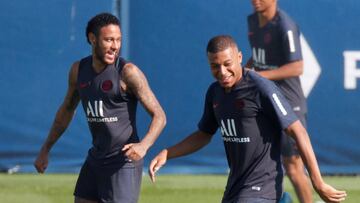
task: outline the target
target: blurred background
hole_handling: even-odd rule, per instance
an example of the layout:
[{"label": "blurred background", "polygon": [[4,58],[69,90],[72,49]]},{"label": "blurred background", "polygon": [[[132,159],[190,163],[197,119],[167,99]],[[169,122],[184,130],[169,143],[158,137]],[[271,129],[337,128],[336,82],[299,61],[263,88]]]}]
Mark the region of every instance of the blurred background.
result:
[{"label": "blurred background", "polygon": [[[168,123],[163,133],[148,153],[144,164],[147,168],[150,159],[162,149],[177,142],[196,129],[202,113],[205,93],[209,84],[213,81],[207,62],[205,50],[208,40],[217,34],[229,34],[233,36],[242,50],[245,62],[250,56],[246,18],[252,11],[250,0],[153,0],[149,1],[131,0],[89,0],[85,1],[75,0],[29,0],[0,1],[0,24],[2,28],[0,35],[0,86],[1,90],[0,111],[0,170],[7,173],[18,172],[30,173],[35,172],[32,164],[52,124],[57,108],[61,104],[66,91],[69,68],[74,61],[90,54],[91,50],[85,39],[85,28],[88,20],[99,12],[110,12],[118,16],[121,21],[123,35],[122,56],[139,66],[146,75],[152,88],[167,114]],[[307,0],[297,1],[279,0],[279,6],[289,14],[298,24],[302,32],[302,40],[305,70],[302,82],[308,98],[308,126],[313,146],[323,174],[360,174],[360,117],[359,92],[360,74],[360,28],[359,14],[360,0]],[[78,172],[91,144],[91,136],[80,104],[77,113],[70,126],[52,150],[48,172],[55,173],[69,173]],[[171,161],[161,170],[165,173],[217,173],[222,174],[227,172],[227,163],[219,132],[207,147],[192,155]],[[149,117],[139,104],[138,115],[138,127],[141,138],[149,125]]]}]

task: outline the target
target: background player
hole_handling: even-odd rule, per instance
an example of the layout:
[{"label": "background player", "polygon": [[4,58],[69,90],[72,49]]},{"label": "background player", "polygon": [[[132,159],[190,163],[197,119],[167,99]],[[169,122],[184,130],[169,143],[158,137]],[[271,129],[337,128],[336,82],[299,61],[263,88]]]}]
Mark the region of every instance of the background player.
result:
[{"label": "background player", "polygon": [[219,127],[220,127],[230,171],[222,203],[252,203],[256,202],[269,203],[276,203],[282,195],[282,183],[283,177],[280,152],[280,132],[285,129],[287,133],[295,139],[300,152],[309,172],[314,187],[321,197],[327,202],[338,202],[345,199],[346,193],[335,189],[325,183],[322,179],[312,147],[306,130],[293,112],[291,108],[274,83],[260,76],[253,71],[246,70],[241,67],[242,55],[233,39],[229,36],[217,36],[210,40],[207,47],[207,54],[212,74],[217,81],[210,85],[206,95],[204,113],[198,125],[198,129],[176,145],[163,150],[150,162],[149,171],[151,179],[155,182],[155,174],[165,163],[169,159],[193,153],[208,144]]},{"label": "background player", "polygon": [[[292,108],[304,126],[306,127],[306,115],[307,111],[306,100],[304,96],[299,77],[303,72],[303,62],[301,53],[300,38],[300,32],[294,21],[283,11],[277,7],[277,0],[251,0],[252,4],[254,8],[255,12],[248,17],[248,35],[250,44],[252,51],[252,57],[246,66],[252,67],[262,76],[275,82],[278,86],[290,104]],[[300,202],[307,203],[312,202],[312,192],[308,178],[304,169],[304,165],[298,151],[294,140],[290,136],[283,135],[282,144],[282,148],[283,162],[286,172],[294,187]]]},{"label": "background player", "polygon": [[[150,88],[144,75],[138,67],[118,56],[121,45],[121,34],[119,20],[113,15],[106,13],[102,13],[92,18],[88,23],[86,30],[86,37],[92,48],[92,54],[74,63],[71,68],[69,75],[69,80],[67,93],[63,103],[59,108],[48,136],[42,147],[34,164],[38,172],[42,173],[47,169],[49,151],[69,125],[79,101],[81,100],[92,136],[93,145],[89,152],[78,178],[74,194],[76,202],[103,202],[136,203],[138,199],[143,165],[143,158],[149,148],[155,141],[165,125],[166,120],[164,112]],[[138,100],[152,117],[148,131],[140,142],[136,129],[136,110]]]}]

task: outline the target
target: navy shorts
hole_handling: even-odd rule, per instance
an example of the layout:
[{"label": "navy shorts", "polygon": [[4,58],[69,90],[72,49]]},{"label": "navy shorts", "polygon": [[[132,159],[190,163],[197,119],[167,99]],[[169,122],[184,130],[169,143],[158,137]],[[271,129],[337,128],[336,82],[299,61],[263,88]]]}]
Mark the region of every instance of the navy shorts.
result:
[{"label": "navy shorts", "polygon": [[76,185],[74,193],[74,196],[89,200],[97,201],[103,203],[137,203],[139,195],[141,182],[143,165],[143,160],[135,164],[130,162],[130,163],[115,164],[103,166],[99,166],[86,160],[81,169]]},{"label": "navy shorts", "polygon": [[[296,143],[294,139],[290,136],[285,133],[285,131],[284,130],[281,136],[281,154],[286,157],[296,156],[300,155],[299,151],[298,151]],[[307,128],[306,115],[306,114],[295,111],[295,113],[304,127]]]}]

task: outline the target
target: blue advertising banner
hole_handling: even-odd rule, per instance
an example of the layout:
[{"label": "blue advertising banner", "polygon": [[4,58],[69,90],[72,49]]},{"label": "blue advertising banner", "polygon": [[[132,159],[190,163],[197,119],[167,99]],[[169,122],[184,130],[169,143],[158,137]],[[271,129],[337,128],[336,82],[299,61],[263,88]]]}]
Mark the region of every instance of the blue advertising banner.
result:
[{"label": "blue advertising banner", "polygon": [[[100,12],[111,12],[119,16],[121,20],[123,36],[122,55],[142,69],[149,81],[150,85],[166,112],[168,123],[163,133],[148,153],[144,163],[146,167],[152,157],[162,149],[176,143],[195,130],[202,114],[205,92],[212,80],[205,50],[209,38],[219,34],[231,34],[238,43],[246,61],[251,54],[247,37],[247,17],[252,11],[250,1],[192,0],[172,1],[162,0],[142,1],[138,0],[86,1],[35,0],[27,2],[15,0],[1,2],[0,13],[0,21],[4,28],[0,35],[0,85],[2,92],[0,103],[0,171],[6,171],[10,169],[22,172],[35,172],[32,164],[41,145],[45,139],[53,121],[57,108],[61,104],[66,91],[69,68],[73,62],[90,53],[90,47],[86,42],[85,27],[89,18]],[[308,103],[308,128],[312,143],[322,172],[329,174],[360,174],[360,148],[356,146],[360,141],[360,128],[359,124],[360,106],[357,102],[360,97],[359,87],[360,69],[360,31],[359,12],[360,2],[355,0],[334,1],[324,0],[285,1],[279,0],[279,6],[297,22],[302,32],[302,49],[305,66],[304,74],[301,79]],[[81,106],[68,129],[52,149],[48,172],[78,172],[91,144],[91,137]],[[172,160],[163,168],[161,172],[178,173],[227,173],[227,163],[219,131],[209,145],[192,155]],[[138,115],[138,125],[140,138],[144,135],[149,124],[149,117],[139,104]]]}]

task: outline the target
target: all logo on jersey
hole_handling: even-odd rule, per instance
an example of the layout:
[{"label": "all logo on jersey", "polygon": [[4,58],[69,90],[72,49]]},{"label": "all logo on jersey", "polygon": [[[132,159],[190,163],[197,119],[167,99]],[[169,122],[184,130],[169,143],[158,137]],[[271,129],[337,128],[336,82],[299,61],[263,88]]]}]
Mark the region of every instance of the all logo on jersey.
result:
[{"label": "all logo on jersey", "polygon": [[271,65],[267,65],[266,62],[266,54],[265,49],[252,47],[252,57],[254,64],[254,65],[256,68],[265,70],[268,69],[275,69],[279,67],[277,66]]},{"label": "all logo on jersey", "polygon": [[239,137],[237,134],[235,120],[233,119],[227,119],[225,120],[221,119],[221,126],[220,126],[222,137],[224,142],[245,143],[251,142],[249,137]]},{"label": "all logo on jersey", "polygon": [[97,101],[96,99],[93,104],[89,101],[88,102],[87,108],[86,112],[88,117],[104,117],[103,110],[103,101],[101,100]]},{"label": "all logo on jersey", "polygon": [[86,113],[88,122],[117,122],[119,118],[115,117],[106,117],[104,116],[104,112],[103,105],[104,105],[102,100],[96,100],[92,102],[90,101],[88,101],[86,109]]},{"label": "all logo on jersey", "polygon": [[105,92],[110,91],[112,89],[113,85],[112,81],[110,80],[105,80],[107,81],[103,81],[101,85],[101,89]]},{"label": "all logo on jersey", "polygon": [[224,120],[221,120],[221,134],[224,136],[230,137],[237,136],[236,134],[236,130],[235,123],[234,119],[226,119],[225,123]]},{"label": "all logo on jersey", "polygon": [[266,64],[265,55],[265,50],[260,48],[255,48],[255,46],[252,50],[253,53],[252,54],[254,62],[258,64]]}]

